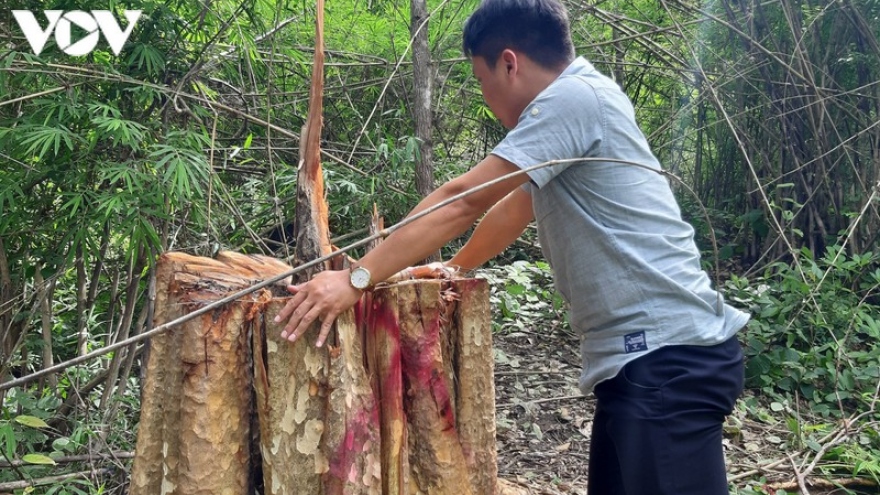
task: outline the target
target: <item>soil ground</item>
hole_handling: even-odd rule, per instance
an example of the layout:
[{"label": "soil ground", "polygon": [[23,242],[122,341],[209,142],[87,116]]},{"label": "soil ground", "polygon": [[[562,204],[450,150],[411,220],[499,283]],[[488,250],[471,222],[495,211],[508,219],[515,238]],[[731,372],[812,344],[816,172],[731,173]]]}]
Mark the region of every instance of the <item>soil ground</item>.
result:
[{"label": "soil ground", "polygon": [[[518,331],[494,335],[498,465],[500,478],[532,494],[549,495],[586,495],[591,423],[596,400],[592,395],[583,397],[576,385],[580,369],[577,338],[558,325],[545,333]],[[852,493],[879,493],[875,485],[866,492],[850,492],[834,487],[826,488],[819,483],[827,480],[806,477],[807,493],[799,490],[787,453],[780,449],[778,439],[786,434],[752,418],[744,408],[738,407],[725,426],[725,447],[729,477],[734,480],[731,494],[795,494],[824,495]],[[757,465],[772,467],[752,475]],[[836,480],[849,485],[855,480]],[[773,460],[784,460],[773,466]]]},{"label": "soil ground", "polygon": [[589,439],[595,399],[583,396],[576,385],[580,369],[577,340],[558,328],[545,335],[525,331],[497,334],[495,338],[496,427],[499,477],[531,489],[534,493],[561,494],[586,494],[587,470],[589,455]]}]

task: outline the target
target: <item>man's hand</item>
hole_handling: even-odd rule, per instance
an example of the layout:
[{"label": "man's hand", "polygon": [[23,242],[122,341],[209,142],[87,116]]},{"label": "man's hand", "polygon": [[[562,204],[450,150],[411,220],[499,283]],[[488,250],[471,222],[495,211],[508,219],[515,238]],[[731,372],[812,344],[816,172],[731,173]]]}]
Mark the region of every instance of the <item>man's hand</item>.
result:
[{"label": "man's hand", "polygon": [[453,278],[458,275],[458,268],[441,262],[433,262],[428,264],[409,267],[400,271],[385,281],[392,283],[405,280],[420,279],[448,279]]},{"label": "man's hand", "polygon": [[293,342],[303,335],[316,320],[321,322],[320,332],[316,343],[316,347],[322,347],[336,318],[343,312],[353,307],[363,293],[349,284],[349,270],[320,272],[309,281],[299,285],[290,285],[286,289],[295,295],[277,315],[274,320],[277,324],[289,318],[281,334],[281,337]]}]

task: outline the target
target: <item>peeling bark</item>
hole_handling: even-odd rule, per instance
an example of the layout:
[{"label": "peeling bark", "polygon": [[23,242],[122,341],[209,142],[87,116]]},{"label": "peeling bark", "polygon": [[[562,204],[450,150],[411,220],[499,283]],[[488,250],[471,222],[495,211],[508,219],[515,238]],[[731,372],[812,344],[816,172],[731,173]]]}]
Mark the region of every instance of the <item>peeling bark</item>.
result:
[{"label": "peeling bark", "polygon": [[[378,288],[338,320],[335,335],[324,348],[315,348],[316,328],[293,344],[279,337],[283,326],[272,319],[290,298],[282,291],[267,288],[203,315],[153,339],[145,383],[139,435],[131,483],[131,494],[247,494],[262,486],[262,493],[274,495],[479,495],[500,493],[496,480],[491,340],[487,286],[484,280],[410,280]],[[169,252],[158,261],[156,282],[156,324],[165,323],[254,283],[287,271],[287,266],[273,259],[221,253],[216,260]]]},{"label": "peeling bark", "polygon": [[[246,320],[253,317],[254,306],[264,304],[272,296],[267,289],[188,322],[180,327],[153,338],[144,385],[137,445],[130,490],[131,495],[180,494],[245,494],[253,484],[253,463],[250,454],[250,422],[253,411],[251,385],[250,348]],[[166,323],[232,292],[288,270],[287,266],[276,260],[225,253],[217,260],[195,257],[179,253],[167,253],[157,263],[156,325]]]},{"label": "peeling bark", "polygon": [[383,483],[385,494],[478,495],[495,493],[497,471],[495,449],[494,385],[492,372],[491,329],[488,308],[487,282],[478,280],[412,280],[376,289],[369,300],[366,314],[369,370],[377,377],[377,388],[381,403]]},{"label": "peeling bark", "polygon": [[393,289],[386,289],[366,294],[363,301],[367,360],[367,365],[373,380],[373,388],[380,399],[380,417],[382,482],[383,494],[403,494],[409,479],[409,465],[407,455],[406,419],[403,403],[403,383],[400,360],[399,308],[397,302],[397,291]]}]

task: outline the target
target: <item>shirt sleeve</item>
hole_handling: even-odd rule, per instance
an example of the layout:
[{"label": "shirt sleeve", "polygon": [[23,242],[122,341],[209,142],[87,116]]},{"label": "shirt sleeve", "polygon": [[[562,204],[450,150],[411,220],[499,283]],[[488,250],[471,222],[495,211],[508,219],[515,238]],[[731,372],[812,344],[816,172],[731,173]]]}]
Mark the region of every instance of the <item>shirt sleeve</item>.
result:
[{"label": "shirt sleeve", "polygon": [[[558,79],[536,97],[523,111],[515,128],[493,149],[492,153],[524,169],[550,161],[585,157],[596,153],[603,141],[605,124],[603,108],[596,90],[587,82],[576,76],[563,76]],[[572,164],[564,163],[528,172],[532,181],[539,189]]]}]

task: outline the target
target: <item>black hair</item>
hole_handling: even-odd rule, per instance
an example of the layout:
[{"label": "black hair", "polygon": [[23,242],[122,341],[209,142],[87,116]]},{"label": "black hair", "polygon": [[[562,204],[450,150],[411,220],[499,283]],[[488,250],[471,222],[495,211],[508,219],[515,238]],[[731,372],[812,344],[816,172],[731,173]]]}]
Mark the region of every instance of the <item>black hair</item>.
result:
[{"label": "black hair", "polygon": [[463,50],[465,55],[470,58],[477,56],[483,57],[490,68],[494,67],[502,51],[507,48],[521,51],[543,68],[554,69],[567,65],[574,57],[574,50],[571,38],[567,11],[559,0],[483,0],[465,23],[463,35]]}]

